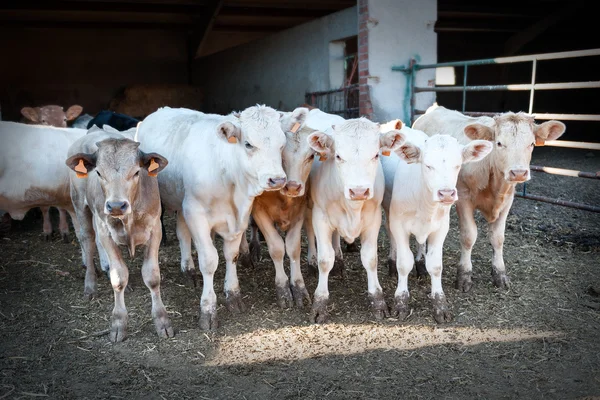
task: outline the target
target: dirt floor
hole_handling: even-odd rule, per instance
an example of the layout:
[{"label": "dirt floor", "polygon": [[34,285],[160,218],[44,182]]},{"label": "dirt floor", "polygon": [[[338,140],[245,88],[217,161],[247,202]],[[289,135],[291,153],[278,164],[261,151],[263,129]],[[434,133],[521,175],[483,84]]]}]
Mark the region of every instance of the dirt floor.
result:
[{"label": "dirt floor", "polygon": [[[507,224],[505,251],[506,267],[514,285],[506,292],[491,285],[491,250],[482,218],[478,218],[480,233],[473,255],[475,285],[470,293],[459,293],[453,286],[460,251],[454,210],[444,252],[444,288],[455,315],[455,321],[439,326],[432,319],[428,284],[410,278],[412,314],[405,322],[392,319],[374,321],[367,305],[366,276],[356,253],[346,254],[347,281],[330,277],[331,322],[320,326],[309,323],[310,309],[278,309],[275,299],[274,271],[265,246],[262,260],[254,270],[238,268],[247,313],[234,315],[221,304],[218,310],[221,326],[217,331],[203,332],[198,327],[199,291],[179,270],[179,254],[172,216],[166,219],[169,244],[161,248],[162,295],[176,333],[173,339],[159,340],[150,317],[150,296],[141,279],[139,254],[130,264],[132,292],[125,294],[129,313],[129,337],[122,343],[113,345],[106,334],[114,299],[108,279],[100,278],[98,298],[90,302],[83,300],[83,272],[77,240],[64,244],[57,233],[49,244],[42,241],[40,218],[32,214],[22,222],[15,222],[11,230],[0,242],[0,399],[39,397],[85,399],[125,398],[130,399],[383,399],[391,398],[460,399],[580,399],[600,396],[600,214],[517,198]],[[600,206],[600,182],[595,180],[534,173],[528,192]],[[593,171],[600,171],[600,154],[583,151],[540,148],[535,151],[533,164]],[[388,305],[392,304],[396,283],[387,276],[387,237],[380,234],[380,278]],[[214,284],[222,304],[224,265],[221,261]],[[304,270],[308,290],[311,295],[316,286],[316,278]]]}]

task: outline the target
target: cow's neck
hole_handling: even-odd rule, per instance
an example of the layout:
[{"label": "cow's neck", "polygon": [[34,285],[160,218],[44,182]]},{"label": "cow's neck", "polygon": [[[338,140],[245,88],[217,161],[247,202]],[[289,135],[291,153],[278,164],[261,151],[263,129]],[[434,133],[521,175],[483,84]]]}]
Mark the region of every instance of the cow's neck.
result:
[{"label": "cow's neck", "polygon": [[489,181],[488,187],[484,189],[492,200],[490,204],[485,209],[481,208],[484,215],[489,223],[496,221],[505,205],[514,195],[516,183],[510,183],[505,180],[503,172],[495,168],[490,168]]}]

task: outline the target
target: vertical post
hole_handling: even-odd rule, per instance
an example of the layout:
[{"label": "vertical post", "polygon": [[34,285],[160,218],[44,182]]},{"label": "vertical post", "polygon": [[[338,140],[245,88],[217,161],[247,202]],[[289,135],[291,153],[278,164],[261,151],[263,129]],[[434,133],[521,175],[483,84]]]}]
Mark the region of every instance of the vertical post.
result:
[{"label": "vertical post", "polygon": [[533,112],[534,92],[534,88],[536,80],[537,59],[534,59],[532,63],[532,76],[531,83],[530,98],[528,114],[532,114]]},{"label": "vertical post", "polygon": [[409,120],[411,124],[414,123],[415,116],[416,102],[415,84],[416,80],[416,71],[417,71],[416,67],[417,61],[413,57],[409,62],[409,72],[410,76],[409,80],[410,88],[410,118]]},{"label": "vertical post", "polygon": [[468,65],[466,64],[464,64],[464,69],[463,86],[463,90],[462,95],[463,93],[462,100],[462,112],[464,113],[466,110],[466,91],[467,81]]}]

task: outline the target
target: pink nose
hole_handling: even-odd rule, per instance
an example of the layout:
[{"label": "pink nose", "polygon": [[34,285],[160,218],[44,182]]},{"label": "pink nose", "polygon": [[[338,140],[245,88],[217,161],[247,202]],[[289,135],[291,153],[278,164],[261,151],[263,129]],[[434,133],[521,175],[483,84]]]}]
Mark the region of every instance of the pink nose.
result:
[{"label": "pink nose", "polygon": [[456,190],[452,189],[444,189],[438,191],[438,197],[441,202],[446,203],[450,203],[455,201],[457,197],[456,194]]},{"label": "pink nose", "polygon": [[285,176],[284,178],[269,178],[268,182],[269,188],[274,189],[279,189],[283,187],[286,181],[286,180]]},{"label": "pink nose", "polygon": [[284,194],[288,196],[297,196],[301,193],[302,184],[298,183],[294,181],[288,181],[284,188],[283,189]]},{"label": "pink nose", "polygon": [[509,180],[515,182],[522,182],[527,180],[528,176],[528,170],[524,169],[514,169],[509,171]]},{"label": "pink nose", "polygon": [[354,189],[349,189],[350,199],[353,200],[364,200],[368,199],[369,195],[370,192],[368,188],[352,188]]}]

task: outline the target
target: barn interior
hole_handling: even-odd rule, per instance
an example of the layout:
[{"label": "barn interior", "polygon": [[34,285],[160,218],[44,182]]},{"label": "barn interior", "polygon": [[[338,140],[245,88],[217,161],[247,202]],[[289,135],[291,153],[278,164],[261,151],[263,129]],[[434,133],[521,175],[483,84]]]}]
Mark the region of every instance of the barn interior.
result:
[{"label": "barn interior", "polygon": [[[331,46],[332,40],[345,39],[346,54],[356,48],[356,24],[352,22],[357,9],[357,0],[129,0],[125,1],[105,0],[8,0],[0,3],[0,48],[5,56],[0,67],[0,104],[4,120],[19,120],[21,107],[47,104],[82,105],[85,113],[93,115],[103,109],[114,108],[128,87],[169,85],[195,99],[175,99],[173,93],[166,94],[174,106],[183,105],[209,112],[227,113],[236,107],[247,106],[259,101],[269,101],[274,108],[289,109],[305,102],[299,93],[332,88],[336,79],[323,83],[317,78],[301,75],[308,66],[325,69],[329,66],[316,53],[298,56],[315,58],[305,65],[296,61],[297,69],[287,68],[274,78],[272,85],[255,82],[264,74],[274,74],[270,68],[257,68],[251,57],[258,53],[263,64],[277,64],[279,59],[294,58],[294,48],[302,48],[299,39]],[[434,30],[437,35],[437,62],[592,49],[600,47],[599,38],[594,32],[594,15],[587,1],[535,0],[493,2],[438,0]],[[600,57],[588,57],[584,59],[559,60],[547,63],[537,76],[539,82],[598,81]],[[598,90],[589,89],[559,93],[550,91],[536,95],[537,112],[593,114],[597,108],[593,96]],[[473,69],[469,76],[469,84],[528,83],[531,73],[529,65],[514,65]],[[527,92],[470,93],[467,108],[473,111],[486,110],[503,111],[522,107],[528,96]],[[460,108],[461,96],[455,93],[440,93],[437,100],[452,108]],[[343,37],[327,37],[322,25],[354,25],[337,29]],[[292,82],[298,90],[288,98],[273,92],[290,90],[279,81]],[[276,40],[294,29],[302,35],[290,36],[284,52]],[[270,57],[264,57],[264,52],[252,53],[260,45],[273,48]],[[399,7],[421,7],[421,2],[399,2]],[[352,16],[345,19],[336,19],[342,12]],[[408,60],[398,58],[397,65],[406,64]],[[461,70],[457,69],[457,81],[461,82]],[[224,91],[226,100],[219,100],[219,94]],[[236,93],[228,87],[242,87]]]}]

